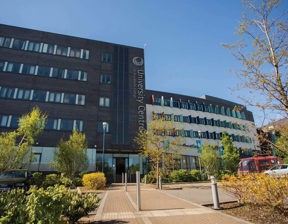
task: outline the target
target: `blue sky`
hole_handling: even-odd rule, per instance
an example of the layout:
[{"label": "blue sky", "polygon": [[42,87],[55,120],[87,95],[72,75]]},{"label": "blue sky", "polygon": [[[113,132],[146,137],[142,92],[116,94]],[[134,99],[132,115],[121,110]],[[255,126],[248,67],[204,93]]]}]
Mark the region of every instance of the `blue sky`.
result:
[{"label": "blue sky", "polygon": [[[240,38],[234,33],[241,19],[242,7],[241,0],[127,0],[52,0],[46,1],[42,0],[7,0],[1,2],[0,23],[75,36],[138,47],[145,48],[145,58],[146,88],[151,89],[199,97],[205,94],[222,98],[243,104],[238,98],[239,95],[246,96],[246,91],[236,92],[231,91],[240,80],[229,69],[239,68],[239,64],[221,44],[235,42]],[[254,109],[247,107],[254,112],[255,123],[260,123],[261,117]],[[288,6],[286,1],[284,7]]]}]

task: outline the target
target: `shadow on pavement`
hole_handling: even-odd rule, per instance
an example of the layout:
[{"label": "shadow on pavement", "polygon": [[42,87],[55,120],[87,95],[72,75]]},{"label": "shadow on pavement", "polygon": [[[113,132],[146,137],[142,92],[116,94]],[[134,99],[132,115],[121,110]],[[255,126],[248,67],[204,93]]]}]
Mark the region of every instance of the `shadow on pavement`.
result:
[{"label": "shadow on pavement", "polygon": [[128,221],[118,220],[109,220],[105,221],[100,221],[92,222],[92,224],[121,224],[130,223]]}]

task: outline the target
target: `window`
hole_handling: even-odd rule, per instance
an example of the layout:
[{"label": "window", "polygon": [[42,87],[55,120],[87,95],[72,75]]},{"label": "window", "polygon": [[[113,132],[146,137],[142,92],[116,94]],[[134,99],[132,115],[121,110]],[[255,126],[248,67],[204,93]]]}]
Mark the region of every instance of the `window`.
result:
[{"label": "window", "polygon": [[188,103],[186,102],[181,102],[181,108],[186,109],[188,109]]},{"label": "window", "polygon": [[3,71],[4,69],[5,62],[4,61],[0,61],[0,71]]},{"label": "window", "polygon": [[31,99],[30,98],[31,91],[26,89],[18,89],[16,99],[27,100]]},{"label": "window", "polygon": [[219,106],[217,104],[215,107],[215,113],[218,114],[219,114]]},{"label": "window", "polygon": [[58,119],[50,118],[48,118],[46,124],[45,129],[52,130],[57,130],[58,128]]},{"label": "window", "polygon": [[237,118],[241,119],[242,118],[241,115],[240,111],[236,111],[236,114]]},{"label": "window", "polygon": [[112,55],[107,53],[103,53],[101,56],[101,62],[110,63],[112,63]]},{"label": "window", "polygon": [[170,114],[165,114],[165,121],[171,121],[172,119],[172,115]]},{"label": "window", "polygon": [[40,76],[45,76],[49,77],[50,75],[50,67],[44,66],[40,66],[39,65],[37,74]]},{"label": "window", "polygon": [[11,41],[12,39],[8,37],[1,37],[0,40],[0,46],[5,47],[10,47]]},{"label": "window", "polygon": [[52,77],[60,78],[64,78],[65,76],[65,69],[55,68],[53,68]]},{"label": "window", "polygon": [[23,40],[18,39],[14,39],[12,47],[13,49],[24,50],[25,46],[25,41]]},{"label": "window", "polygon": [[175,107],[179,108],[180,104],[180,102],[178,101],[173,101],[173,107]]},{"label": "window", "polygon": [[212,125],[212,120],[211,119],[207,119],[207,121],[206,119],[207,125]]},{"label": "window", "polygon": [[58,46],[57,45],[56,51],[56,55],[67,56],[68,51],[68,47]]},{"label": "window", "polygon": [[205,125],[205,121],[204,118],[199,118],[199,123],[203,125]]},{"label": "window", "polygon": [[231,109],[228,107],[226,110],[226,112],[227,116],[231,116]]},{"label": "window", "polygon": [[83,50],[83,54],[82,58],[85,59],[89,59],[89,50]]},{"label": "window", "polygon": [[78,95],[78,100],[77,104],[80,105],[85,105],[85,95]]},{"label": "window", "polygon": [[191,110],[197,110],[197,108],[196,103],[190,103],[189,105]]},{"label": "window", "polygon": [[190,135],[190,131],[188,130],[184,130],[183,135],[185,137],[192,137]]},{"label": "window", "polygon": [[76,94],[71,94],[65,93],[64,96],[64,101],[62,102],[70,104],[75,104],[76,102]]},{"label": "window", "polygon": [[48,102],[52,102],[61,103],[61,98],[62,94],[60,93],[55,92],[51,92],[49,93]]},{"label": "window", "polygon": [[206,112],[210,112],[210,110],[209,105],[204,105],[204,111]]},{"label": "window", "polygon": [[68,70],[67,73],[67,79],[76,80],[78,80],[78,76],[79,72],[75,70]]},{"label": "window", "polygon": [[81,56],[81,50],[76,48],[72,48],[71,47],[69,56],[71,57],[75,57],[80,58]]},{"label": "window", "polygon": [[60,130],[65,131],[72,131],[73,129],[73,120],[66,120],[62,119],[61,122],[60,126]]},{"label": "window", "polygon": [[54,45],[45,43],[43,45],[42,51],[43,53],[54,54]]},{"label": "window", "polygon": [[99,106],[104,107],[110,107],[110,98],[104,97],[100,97],[99,100]]},{"label": "window", "polygon": [[34,75],[35,74],[35,70],[36,66],[32,65],[30,65],[24,64],[22,70],[22,74]]},{"label": "window", "polygon": [[190,123],[190,119],[189,116],[183,116],[183,122],[188,123]]},{"label": "window", "polygon": [[235,110],[232,110],[232,117],[236,118],[236,114]]},{"label": "window", "polygon": [[80,76],[79,80],[83,81],[87,81],[87,72],[81,71],[80,72]]},{"label": "window", "polygon": [[154,100],[154,105],[161,105],[161,98],[155,97]]},{"label": "window", "polygon": [[242,119],[246,120],[246,116],[244,112],[241,112],[241,115]]},{"label": "window", "polygon": [[0,46],[3,46],[5,39],[5,37],[1,37],[0,35]]},{"label": "window", "polygon": [[83,132],[83,121],[81,120],[75,120],[74,123],[74,129],[75,129],[81,132],[82,130]]},{"label": "window", "polygon": [[32,51],[39,52],[40,48],[40,43],[31,41],[29,41],[27,50],[30,51]]},{"label": "window", "polygon": [[111,75],[105,74],[101,74],[100,77],[100,83],[103,84],[111,84],[111,80],[112,81]]},{"label": "window", "polygon": [[9,116],[5,115],[0,115],[0,126],[3,127],[8,127]]},{"label": "window", "polygon": [[221,114],[224,115],[225,115],[225,107],[223,105],[221,108]]},{"label": "window", "polygon": [[33,100],[43,102],[45,102],[46,98],[46,91],[36,90],[34,90],[33,96]]},{"label": "window", "polygon": [[204,105],[202,104],[198,104],[198,109],[199,111],[203,111],[204,113]]},{"label": "window", "polygon": [[[98,131],[99,133],[103,133],[103,122],[98,122]],[[106,122],[107,126],[106,125],[105,133],[109,133],[109,124],[110,123]]]},{"label": "window", "polygon": [[13,88],[2,87],[0,91],[0,97],[3,98],[13,98],[14,96],[15,89]]},{"label": "window", "polygon": [[11,120],[10,127],[14,128],[18,128],[18,126],[19,118],[21,117],[17,116],[12,116]]},{"label": "window", "polygon": [[210,113],[214,113],[213,105],[211,103],[209,106],[209,111]]},{"label": "window", "polygon": [[6,71],[8,72],[19,73],[21,65],[22,64],[16,63],[8,63],[7,66]]}]

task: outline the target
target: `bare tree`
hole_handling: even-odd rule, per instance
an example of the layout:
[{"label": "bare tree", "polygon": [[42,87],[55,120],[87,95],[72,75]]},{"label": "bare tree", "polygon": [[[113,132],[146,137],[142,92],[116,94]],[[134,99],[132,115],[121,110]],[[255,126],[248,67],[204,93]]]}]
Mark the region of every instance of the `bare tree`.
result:
[{"label": "bare tree", "polygon": [[225,46],[230,49],[234,57],[238,59],[242,65],[242,69],[236,72],[243,81],[240,85],[240,88],[248,88],[253,97],[248,99],[244,99],[248,105],[252,105],[271,112],[277,113],[284,117],[288,117],[288,105],[287,90],[288,80],[287,76],[288,58],[288,12],[286,10],[281,10],[281,0],[243,0],[244,11],[242,20],[239,26],[238,33],[243,38],[238,43],[230,45],[226,44]]}]

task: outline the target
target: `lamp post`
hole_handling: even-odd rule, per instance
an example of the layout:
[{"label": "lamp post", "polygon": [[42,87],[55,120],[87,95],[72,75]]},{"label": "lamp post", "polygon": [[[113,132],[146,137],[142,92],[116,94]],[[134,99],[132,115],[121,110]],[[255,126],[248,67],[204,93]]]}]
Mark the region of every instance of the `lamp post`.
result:
[{"label": "lamp post", "polygon": [[102,173],[104,173],[104,159],[105,145],[105,137],[107,125],[107,122],[103,122],[102,124],[103,130],[103,144],[102,159]]},{"label": "lamp post", "polygon": [[97,145],[96,144],[94,145],[95,151],[95,171],[97,171]]},{"label": "lamp post", "polygon": [[[198,148],[199,152],[198,150],[199,154],[201,151],[201,132],[199,129],[198,133],[199,141],[199,150]],[[198,159],[199,157],[199,161],[200,175],[202,172],[201,161],[200,154],[199,156]]]}]

